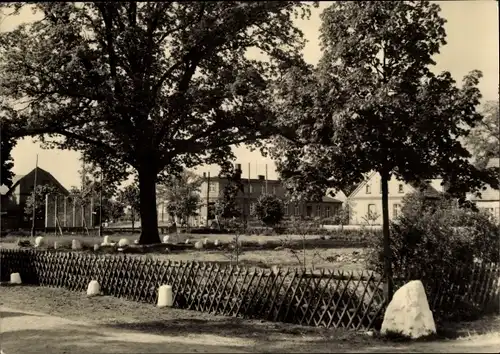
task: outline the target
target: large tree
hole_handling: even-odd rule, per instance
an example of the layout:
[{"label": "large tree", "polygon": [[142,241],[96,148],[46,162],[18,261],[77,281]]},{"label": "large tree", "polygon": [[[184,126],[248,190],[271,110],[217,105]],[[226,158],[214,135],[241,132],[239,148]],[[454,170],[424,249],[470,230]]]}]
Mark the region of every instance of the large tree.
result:
[{"label": "large tree", "polygon": [[[157,224],[155,186],[158,174],[225,160],[231,156],[231,145],[255,140],[266,136],[273,116],[268,108],[268,83],[288,67],[302,62],[303,34],[293,25],[293,16],[308,16],[309,4],[297,1],[217,2],[94,2],[6,3],[1,6],[16,12],[29,5],[40,16],[37,20],[0,35],[0,93],[13,102],[1,117],[39,132],[50,126],[61,138],[52,140],[48,146],[81,150],[87,160],[125,172],[130,166],[137,172],[140,191],[142,231],[140,244],[159,242]],[[252,59],[247,55],[250,48],[261,53],[261,59]]]},{"label": "large tree", "polygon": [[323,55],[317,68],[291,70],[276,88],[276,107],[285,138],[277,139],[272,152],[279,172],[286,185],[297,195],[320,198],[327,188],[340,189],[361,182],[371,170],[381,175],[383,229],[385,256],[386,295],[392,297],[392,276],[389,229],[388,182],[393,176],[408,182],[422,182],[430,178],[443,177],[450,194],[463,198],[466,190],[478,190],[486,183],[495,183],[495,172],[478,170],[468,162],[470,155],[460,141],[482,117],[476,110],[480,97],[477,85],[482,73],[475,71],[465,77],[460,89],[447,71],[436,76],[430,69],[434,63],[433,57],[445,43],[444,19],[439,16],[440,6],[424,1],[399,1],[377,2],[358,1],[354,2],[336,2],[323,12],[320,32]]}]

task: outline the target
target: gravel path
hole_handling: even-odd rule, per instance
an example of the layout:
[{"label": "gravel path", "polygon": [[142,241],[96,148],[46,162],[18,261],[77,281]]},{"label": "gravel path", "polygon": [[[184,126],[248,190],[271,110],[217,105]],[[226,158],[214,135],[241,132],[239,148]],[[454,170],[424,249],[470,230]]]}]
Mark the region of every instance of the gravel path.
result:
[{"label": "gravel path", "polygon": [[226,352],[295,352],[299,353],[322,352],[395,352],[498,353],[500,349],[500,332],[471,336],[458,340],[412,343],[391,343],[362,334],[340,330],[332,330],[238,319],[176,309],[158,309],[151,305],[130,302],[110,297],[87,298],[85,294],[58,289],[23,286],[0,286],[0,345],[5,354],[42,352],[55,353],[115,353]]}]

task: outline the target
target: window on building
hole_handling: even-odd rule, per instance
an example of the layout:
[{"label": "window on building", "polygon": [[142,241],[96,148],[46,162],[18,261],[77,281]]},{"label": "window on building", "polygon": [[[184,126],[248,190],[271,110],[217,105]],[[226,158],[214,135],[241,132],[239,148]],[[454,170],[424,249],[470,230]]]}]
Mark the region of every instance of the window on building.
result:
[{"label": "window on building", "polygon": [[326,206],[325,209],[325,214],[326,218],[330,218],[331,216],[331,210],[330,206]]},{"label": "window on building", "polygon": [[393,204],[393,217],[396,218],[399,216],[400,216],[401,206],[400,204]]},{"label": "window on building", "polygon": [[276,195],[276,186],[272,186],[272,191],[273,195]]},{"label": "window on building", "polygon": [[400,193],[404,193],[404,189],[403,184],[399,184],[398,187],[398,192]]},{"label": "window on building", "polygon": [[209,186],[209,191],[212,192],[216,192],[216,184],[214,183],[210,183]]},{"label": "window on building", "polygon": [[289,215],[289,206],[288,204],[284,204],[284,213],[285,215]]},{"label": "window on building", "polygon": [[376,205],[374,204],[369,204],[368,207],[368,213],[371,214],[375,214],[376,212]]},{"label": "window on building", "polygon": [[300,214],[300,209],[299,204],[295,204],[295,208],[294,213],[295,216],[299,216]]},{"label": "window on building", "polygon": [[311,205],[307,205],[306,208],[306,216],[308,217],[312,217],[312,211],[313,209]]},{"label": "window on building", "polygon": [[253,193],[253,186],[251,185],[249,185],[249,193]]},{"label": "window on building", "polygon": [[371,187],[368,183],[365,188],[366,188],[366,194],[371,194]]},{"label": "window on building", "polygon": [[315,216],[318,217],[320,217],[322,215],[321,212],[322,210],[321,205],[317,205],[316,208],[316,212]]}]

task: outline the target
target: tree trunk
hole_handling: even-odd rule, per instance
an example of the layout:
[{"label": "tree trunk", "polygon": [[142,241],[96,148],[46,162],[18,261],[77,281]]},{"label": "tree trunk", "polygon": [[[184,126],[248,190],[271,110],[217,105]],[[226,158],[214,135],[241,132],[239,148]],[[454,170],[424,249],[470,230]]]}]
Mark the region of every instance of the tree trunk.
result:
[{"label": "tree trunk", "polygon": [[161,242],[158,230],[157,208],[156,201],[156,181],[157,173],[152,168],[143,168],[138,170],[139,179],[140,199],[141,235],[140,233],[139,244],[153,244]]},{"label": "tree trunk", "polygon": [[391,254],[389,223],[388,183],[389,179],[389,173],[385,172],[380,173],[381,177],[382,193],[382,207],[383,229],[383,238],[384,260],[384,274],[385,282],[384,293],[387,303],[391,301],[393,293],[392,259]]}]

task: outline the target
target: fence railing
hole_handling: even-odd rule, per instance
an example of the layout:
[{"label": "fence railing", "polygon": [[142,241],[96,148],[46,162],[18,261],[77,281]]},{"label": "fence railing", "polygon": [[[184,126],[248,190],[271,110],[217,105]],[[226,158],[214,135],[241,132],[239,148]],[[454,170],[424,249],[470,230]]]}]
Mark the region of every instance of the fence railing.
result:
[{"label": "fence railing", "polygon": [[376,325],[384,308],[384,301],[380,284],[382,280],[373,273],[352,273],[325,271],[315,274],[301,270],[283,269],[255,269],[206,263],[180,263],[145,260],[137,257],[93,255],[64,252],[1,250],[1,280],[8,280],[11,272],[19,272],[24,283],[65,288],[78,291],[84,291],[91,280],[98,280],[104,294],[154,304],[157,299],[157,288],[163,284],[171,284],[173,288],[174,307],[202,311],[216,314],[317,326],[357,329],[370,328]]},{"label": "fence railing", "polygon": [[[216,314],[332,328],[361,329],[378,328],[382,321],[386,303],[383,294],[383,285],[380,276],[372,272],[306,271],[299,269],[259,269],[198,262],[181,263],[115,255],[99,255],[82,253],[21,250],[0,250],[1,280],[6,282],[12,272],[19,272],[24,283],[44,286],[61,287],[77,291],[84,291],[92,279],[100,283],[103,294],[149,303],[156,303],[159,285],[168,284],[173,286],[174,307],[202,311]],[[453,272],[444,279],[439,287],[438,282],[429,285],[426,281],[429,303],[437,316],[467,304],[473,306],[477,313],[483,313],[495,309],[494,304],[500,301],[500,270],[498,265],[480,265],[471,274],[470,282],[455,285]]]}]

